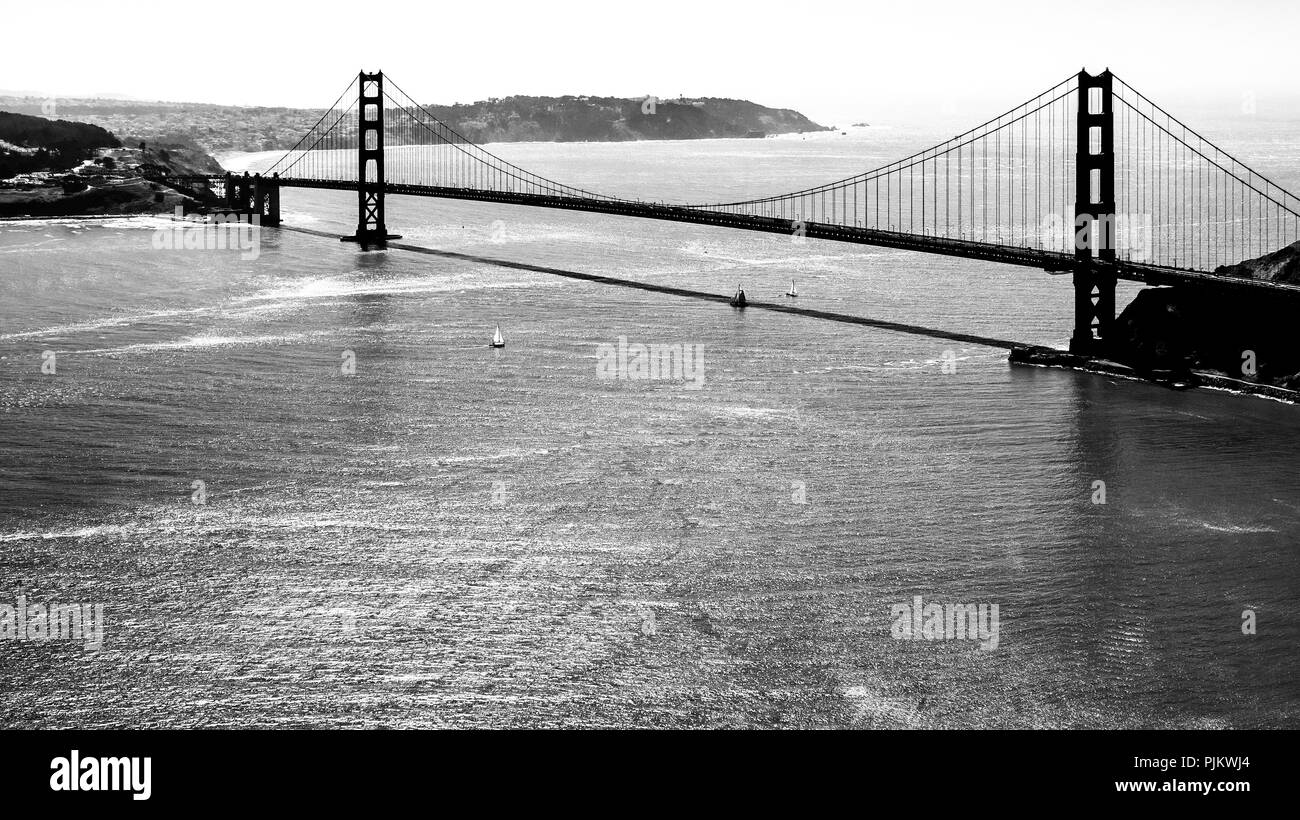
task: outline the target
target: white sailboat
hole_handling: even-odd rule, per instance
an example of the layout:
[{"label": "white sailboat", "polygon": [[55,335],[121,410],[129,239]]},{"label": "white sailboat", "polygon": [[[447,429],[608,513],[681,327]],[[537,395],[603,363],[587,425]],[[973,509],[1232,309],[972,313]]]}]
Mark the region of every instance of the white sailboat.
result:
[{"label": "white sailboat", "polygon": [[506,345],[500,329],[499,324],[497,324],[495,328],[494,336],[490,347],[497,348],[502,348]]},{"label": "white sailboat", "polygon": [[792,278],[790,290],[784,295],[794,298],[798,296],[797,290],[795,284],[795,282]]}]

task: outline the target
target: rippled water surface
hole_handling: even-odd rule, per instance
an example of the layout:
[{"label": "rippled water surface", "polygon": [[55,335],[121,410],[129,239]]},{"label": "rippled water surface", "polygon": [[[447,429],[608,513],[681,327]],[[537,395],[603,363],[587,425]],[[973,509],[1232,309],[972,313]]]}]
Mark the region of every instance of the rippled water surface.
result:
[{"label": "rippled water surface", "polygon": [[[395,250],[373,253],[311,234],[266,230],[256,260],[232,251],[154,251],[159,218],[0,223],[0,601],[102,603],[108,621],[101,651],[70,641],[0,641],[0,726],[230,726],[1295,727],[1298,723],[1300,415],[1288,404],[1007,365],[1004,351],[754,310]],[[794,277],[804,306],[1033,343],[1063,343],[1070,332],[1069,283],[1040,272],[833,243],[517,207],[391,198],[388,223],[411,244],[723,293],[742,283],[753,298],[778,299]],[[844,175],[926,143],[921,135],[868,128],[849,137],[613,145],[516,145],[499,152],[526,167],[613,193],[700,199],[708,193],[764,193]],[[1000,643],[895,640],[891,605],[925,601],[999,604]],[[597,345],[628,342],[702,345],[704,384],[598,379]],[[349,232],[355,199],[339,192],[286,191],[286,221],[317,230]],[[1300,176],[1300,147],[1270,142],[1269,169],[1284,185]],[[1258,635],[1242,635],[1243,610],[1256,612]],[[509,341],[502,351],[486,346],[497,322]],[[1105,481],[1106,505],[1093,504],[1095,481]]]}]

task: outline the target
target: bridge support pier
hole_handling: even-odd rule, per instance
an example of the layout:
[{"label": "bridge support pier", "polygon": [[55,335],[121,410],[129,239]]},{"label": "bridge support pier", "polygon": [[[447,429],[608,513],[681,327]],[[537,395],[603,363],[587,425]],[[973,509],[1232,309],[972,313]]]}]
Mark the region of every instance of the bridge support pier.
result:
[{"label": "bridge support pier", "polygon": [[255,205],[253,213],[259,217],[260,225],[272,227],[280,226],[280,187],[278,174],[265,178],[258,174],[253,177],[253,189]]},{"label": "bridge support pier", "polygon": [[252,213],[254,209],[254,179],[246,172],[240,177],[236,178],[236,190],[234,206],[238,211]]},{"label": "bridge support pier", "polygon": [[258,178],[249,176],[247,172],[240,176],[235,176],[227,171],[224,182],[224,205],[228,211],[236,213],[257,213],[258,200],[257,195]]},{"label": "bridge support pier", "polygon": [[1070,343],[1070,351],[1077,354],[1094,356],[1104,354],[1107,340],[1112,339],[1112,330],[1116,317],[1116,276],[1098,271],[1090,265],[1082,265],[1076,269],[1073,276],[1075,327]]},{"label": "bridge support pier", "polygon": [[1112,74],[1107,70],[1095,76],[1081,70],[1078,79],[1078,95],[1076,144],[1075,251],[1074,290],[1075,326],[1070,345],[1071,352],[1086,355],[1102,355],[1115,321],[1115,276],[1111,271],[1116,258],[1115,219],[1114,148]]},{"label": "bridge support pier", "polygon": [[341,241],[357,242],[363,250],[384,248],[387,240],[402,238],[387,232],[384,215],[385,178],[384,173],[384,100],[382,71],[371,74],[362,71],[359,75],[358,118],[359,125],[358,150],[358,225],[354,235],[341,237]]},{"label": "bridge support pier", "polygon": [[280,183],[278,174],[264,178],[259,174],[251,176],[246,173],[239,177],[226,171],[224,178],[224,205],[226,213],[244,216],[257,216],[259,224],[263,226],[277,226],[281,225],[280,208]]}]

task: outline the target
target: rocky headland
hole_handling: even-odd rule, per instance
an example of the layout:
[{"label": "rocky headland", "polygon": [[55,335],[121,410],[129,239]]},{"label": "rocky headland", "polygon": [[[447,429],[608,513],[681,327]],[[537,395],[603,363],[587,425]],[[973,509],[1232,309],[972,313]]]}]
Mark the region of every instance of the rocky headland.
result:
[{"label": "rocky headland", "polygon": [[0,217],[126,214],[171,211],[178,205],[193,209],[204,205],[191,192],[181,193],[155,180],[162,174],[203,174],[222,173],[221,165],[197,147],[184,144],[126,146],[110,132],[92,124],[0,112]]},{"label": "rocky headland", "polygon": [[[1026,364],[1055,365],[1152,380],[1182,386],[1210,386],[1300,401],[1300,355],[1295,318],[1300,308],[1300,296],[1179,285],[1144,289],[1119,315],[1101,357],[1089,358],[1044,348],[1017,348],[1011,360]],[[1216,269],[1217,275],[1300,286],[1300,241],[1263,256]]]}]

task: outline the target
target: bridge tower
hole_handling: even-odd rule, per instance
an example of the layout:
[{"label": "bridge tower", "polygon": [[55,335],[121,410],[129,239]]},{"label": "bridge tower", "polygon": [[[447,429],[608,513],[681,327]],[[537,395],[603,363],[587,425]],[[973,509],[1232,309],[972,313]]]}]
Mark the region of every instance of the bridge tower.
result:
[{"label": "bridge tower", "polygon": [[1075,293],[1075,328],[1069,347],[1072,352],[1087,355],[1101,354],[1115,322],[1116,278],[1110,265],[1115,262],[1115,203],[1112,75],[1108,69],[1096,76],[1081,70],[1078,79],[1078,102],[1076,143],[1075,266],[1073,277]]},{"label": "bridge tower", "polygon": [[341,241],[357,242],[363,250],[384,247],[388,239],[400,239],[400,236],[387,234],[384,216],[385,178],[384,173],[384,101],[382,72],[368,73],[359,73],[358,120],[358,198],[359,218],[355,235],[341,237]]}]

